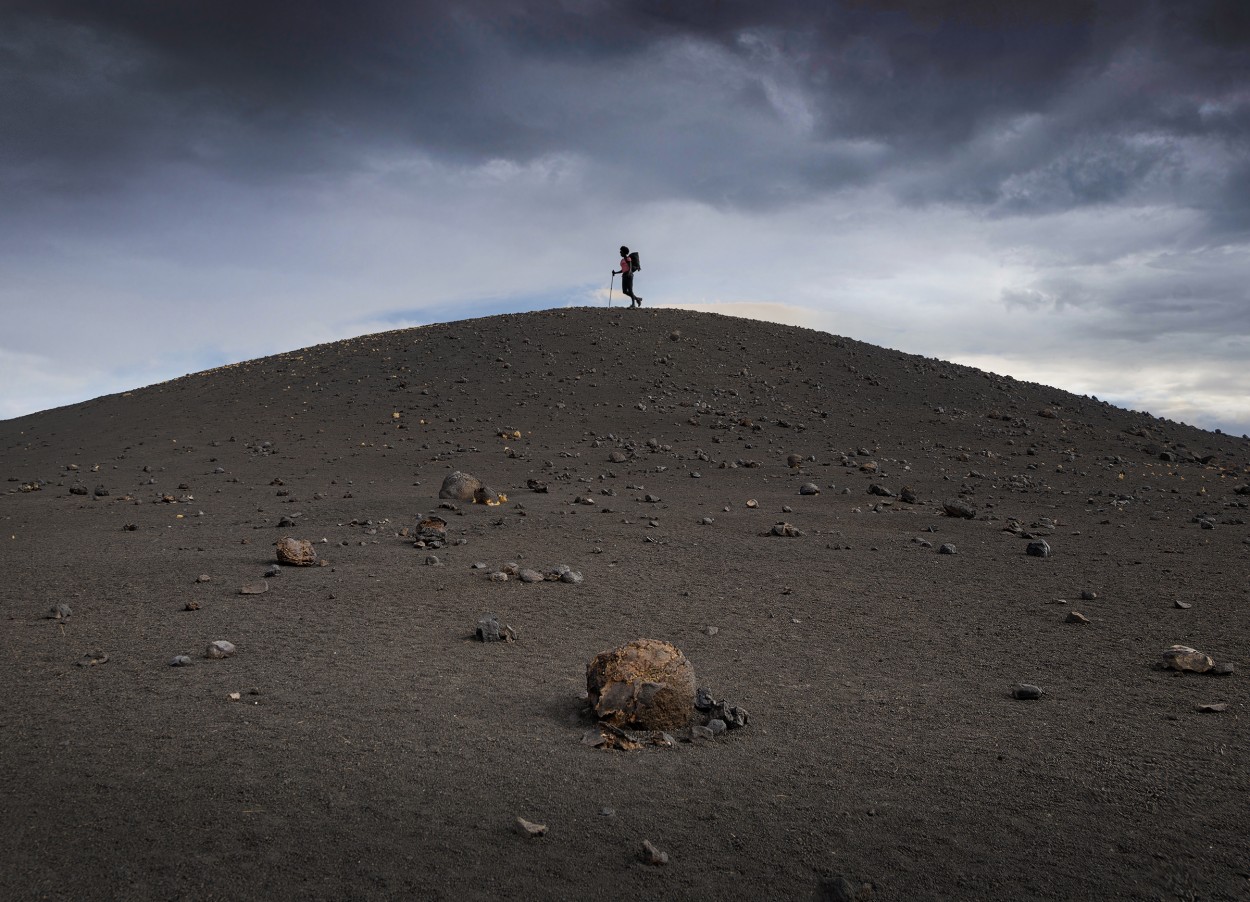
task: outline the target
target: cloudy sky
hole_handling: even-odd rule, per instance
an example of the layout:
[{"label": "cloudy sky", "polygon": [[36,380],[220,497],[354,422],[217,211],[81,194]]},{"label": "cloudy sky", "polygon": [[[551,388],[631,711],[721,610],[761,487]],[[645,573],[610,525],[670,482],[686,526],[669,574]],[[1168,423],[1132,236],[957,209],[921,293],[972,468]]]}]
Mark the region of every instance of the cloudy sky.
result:
[{"label": "cloudy sky", "polygon": [[605,303],[620,243],[644,253],[636,288],[650,306],[679,306],[804,325],[914,353],[955,360],[1233,434],[1250,432],[1250,10],[1245,0],[1065,0],[943,3],[936,0],[506,0],[305,2],[246,0],[2,0],[0,29],[0,418],[12,417],[236,361],[371,331],[518,310]]}]

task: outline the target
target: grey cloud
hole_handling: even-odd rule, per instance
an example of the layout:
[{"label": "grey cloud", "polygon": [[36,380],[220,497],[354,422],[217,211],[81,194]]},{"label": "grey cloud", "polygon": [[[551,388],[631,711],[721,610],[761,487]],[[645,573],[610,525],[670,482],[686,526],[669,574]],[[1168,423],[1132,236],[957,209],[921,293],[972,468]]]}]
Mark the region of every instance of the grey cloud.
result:
[{"label": "grey cloud", "polygon": [[[1116,201],[1154,177],[1169,155],[1129,148],[1133,134],[1232,141],[1245,132],[1250,115],[1230,99],[1246,76],[1244,16],[1235,3],[1087,2],[960,3],[904,2],[563,2],[358,3],[341,7],[287,3],[50,0],[12,4],[3,19],[1,112],[16,125],[0,142],[10,181],[33,174],[74,184],[131,177],[151,162],[183,162],[255,179],[351,168],[365,151],[418,152],[449,158],[530,160],[548,153],[583,154],[639,172],[637,190],[735,204],[783,203],[806,195],[874,181],[894,182],[907,199],[1041,209]],[[1032,114],[1045,120],[1039,144],[1015,146],[985,168],[960,161],[1004,124]],[[665,71],[684,46],[709,48],[737,69],[729,92],[718,68]],[[778,84],[808,116],[806,133],[794,131],[776,97]],[[867,142],[885,149],[869,161],[840,152],[846,142]],[[1089,83],[1104,91],[1103,103],[1074,105]],[[1120,82],[1110,68],[1129,66]]]}]

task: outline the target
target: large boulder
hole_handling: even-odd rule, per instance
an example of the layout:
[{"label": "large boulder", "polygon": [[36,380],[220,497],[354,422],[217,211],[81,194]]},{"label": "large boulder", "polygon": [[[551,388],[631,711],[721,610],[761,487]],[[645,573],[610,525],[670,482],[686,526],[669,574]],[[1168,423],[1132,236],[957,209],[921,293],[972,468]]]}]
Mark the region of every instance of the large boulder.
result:
[{"label": "large boulder", "polygon": [[696,689],[693,666],[679,649],[667,642],[649,639],[639,639],[598,655],[587,666],[586,676],[589,700],[599,720],[620,728],[642,730],[675,730],[687,725],[693,714]]}]

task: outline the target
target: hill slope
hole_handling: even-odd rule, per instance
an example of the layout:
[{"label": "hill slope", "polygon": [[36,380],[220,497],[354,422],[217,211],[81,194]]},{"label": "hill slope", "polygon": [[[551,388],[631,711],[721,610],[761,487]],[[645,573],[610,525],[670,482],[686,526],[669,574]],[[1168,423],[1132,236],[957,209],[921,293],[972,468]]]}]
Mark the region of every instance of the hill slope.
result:
[{"label": "hill slope", "polygon": [[[884,898],[1239,898],[1248,893],[1245,675],[1173,674],[1152,668],[1166,646],[1183,642],[1241,667],[1250,649],[1248,483],[1250,444],[1047,388],[806,330],[683,311],[579,309],[504,316],[388,333],[283,354],[0,424],[0,443],[5,701],[0,891],[6,898],[330,898],[555,896],[809,897],[838,874]],[[584,665],[595,653],[640,636],[672,640],[691,658],[701,685],[748,708],[752,724],[707,743],[617,753],[585,747]],[[478,475],[509,500],[439,511],[438,486],[454,468]],[[313,540],[326,567],[284,568],[259,596],[238,593],[262,578],[283,535]],[[581,571],[581,585],[487,580],[503,563]],[[520,642],[483,645],[470,637],[487,611],[518,628]],[[448,546],[414,549],[416,521],[432,512],[448,519]],[[204,660],[204,645],[223,638],[239,647],[229,660]],[[1015,701],[1007,689],[1021,680],[1044,688],[1041,701]],[[643,838],[671,854],[662,868],[639,860]],[[514,832],[517,816],[549,825],[539,840]],[[946,515],[949,500],[973,506],[975,520]],[[64,622],[44,617],[58,603],[73,608]],[[1024,552],[1044,538],[1049,558]],[[802,535],[770,536],[781,521]]]}]

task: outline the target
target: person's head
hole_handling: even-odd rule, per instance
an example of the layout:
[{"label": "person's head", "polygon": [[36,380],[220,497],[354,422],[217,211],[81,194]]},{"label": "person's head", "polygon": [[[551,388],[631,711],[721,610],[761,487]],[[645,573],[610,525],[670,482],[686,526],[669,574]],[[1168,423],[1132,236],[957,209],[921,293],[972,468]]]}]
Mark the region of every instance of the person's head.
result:
[{"label": "person's head", "polygon": [[622,257],[629,255],[629,248],[626,246],[621,246],[620,253]]}]

